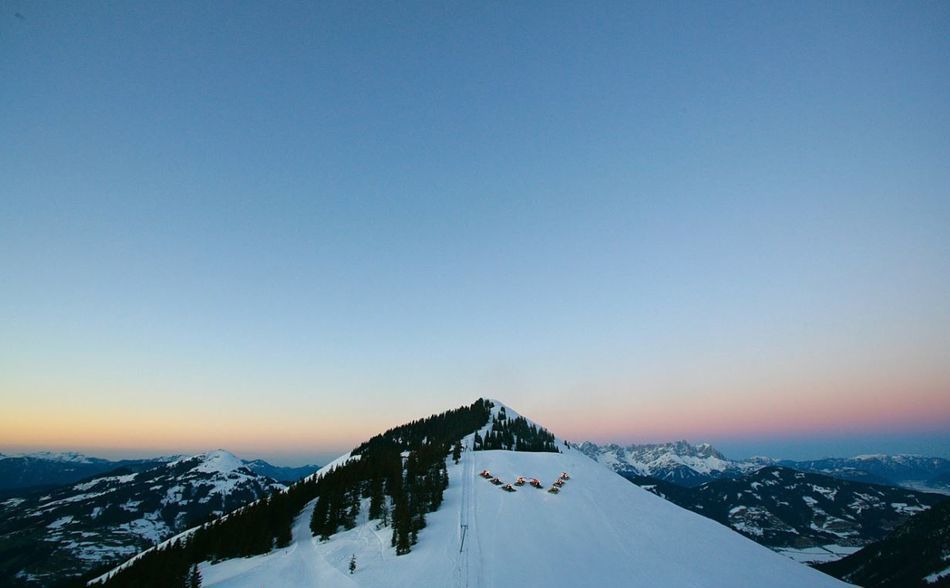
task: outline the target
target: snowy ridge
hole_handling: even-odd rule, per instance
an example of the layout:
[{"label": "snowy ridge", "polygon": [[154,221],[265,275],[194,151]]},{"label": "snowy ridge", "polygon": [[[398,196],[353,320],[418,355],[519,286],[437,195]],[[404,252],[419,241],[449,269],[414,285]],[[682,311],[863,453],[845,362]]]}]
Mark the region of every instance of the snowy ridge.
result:
[{"label": "snowy ridge", "polygon": [[[460,464],[447,459],[449,482],[441,508],[426,516],[427,524],[410,554],[397,556],[389,541],[392,529],[367,518],[365,504],[353,529],[336,532],[328,542],[313,537],[308,526],[313,501],[297,516],[291,545],[260,556],[200,564],[205,587],[256,588],[262,585],[367,587],[402,586],[516,587],[531,586],[622,586],[626,585],[732,587],[736,586],[833,588],[845,584],[773,552],[712,521],[678,507],[634,485],[559,440],[559,452],[471,451],[475,433],[466,436]],[[477,474],[486,469],[503,481],[512,483],[520,476],[537,478],[544,484],[541,490],[524,485],[507,492]],[[570,474],[557,494],[545,490],[565,472]],[[357,569],[350,575],[348,565],[354,555]],[[351,458],[346,454],[323,470]],[[520,415],[505,405],[505,412],[514,418]],[[504,404],[492,400],[496,413]]]},{"label": "snowy ridge", "polygon": [[490,418],[486,426],[479,430],[479,433],[483,434],[491,429],[492,421],[504,410],[508,417],[512,419],[520,417],[525,419],[531,424],[543,429],[543,427],[529,418],[518,412],[509,406],[496,399],[487,398],[486,400],[492,404],[492,408],[490,410]]},{"label": "snowy ridge", "polygon": [[246,468],[246,464],[234,455],[222,449],[218,449],[199,456],[184,458],[171,462],[168,466],[173,466],[191,460],[198,458],[202,461],[197,467],[193,468],[195,472],[214,473],[227,473],[232,472],[241,468]]},{"label": "snowy ridge", "polygon": [[815,460],[794,461],[784,460],[777,463],[797,470],[824,474],[843,479],[901,486],[914,489],[950,494],[950,460],[937,457],[930,457],[908,454],[891,455],[875,454],[867,454],[849,458],[827,458]]},{"label": "snowy ridge", "polygon": [[[20,458],[61,463],[86,464],[110,463],[110,460],[70,451],[59,452],[49,451],[41,451],[37,452],[32,452],[13,454],[4,454],[0,453],[0,460],[7,459],[16,459]],[[138,460],[131,459],[126,461],[137,461],[170,462],[185,457],[180,455],[174,455],[172,456],[162,456]]]},{"label": "snowy ridge", "polygon": [[[29,545],[21,550],[20,569],[13,572],[41,583],[80,575],[104,563],[131,556],[187,528],[193,522],[224,514],[283,486],[252,472],[235,456],[222,450],[159,464],[126,465],[79,482],[50,489],[45,493],[28,494],[17,500],[0,503],[0,547]],[[0,576],[0,585],[8,579]]]},{"label": "snowy ridge", "polygon": [[626,476],[643,476],[688,485],[697,485],[710,480],[725,477],[735,477],[758,469],[769,464],[772,460],[762,459],[744,460],[740,461],[728,459],[708,443],[694,445],[684,440],[669,443],[653,444],[637,444],[622,446],[615,444],[599,445],[587,442],[580,445],[578,449],[593,459]]},{"label": "snowy ridge", "polygon": [[323,476],[326,473],[346,463],[352,459],[359,459],[360,455],[352,455],[352,452],[348,452],[327,464],[312,474],[304,478],[303,481],[311,481],[316,480]]},{"label": "snowy ridge", "polygon": [[692,487],[714,480],[725,478],[736,478],[767,466],[778,465],[801,471],[825,474],[841,479],[900,486],[915,489],[950,494],[950,459],[904,454],[894,455],[870,454],[847,458],[827,458],[815,460],[775,460],[764,456],[740,460],[729,459],[706,442],[694,445],[684,440],[668,443],[627,445],[583,443],[578,447],[587,455],[626,477],[648,477]]},{"label": "snowy ridge", "polygon": [[[90,586],[104,582],[120,571],[129,567],[146,554],[156,550],[162,550],[181,540],[191,536],[198,530],[204,528],[211,522],[189,528],[139,553],[107,572],[89,581],[86,585]],[[327,472],[353,458],[347,453],[308,476],[305,480],[317,479]],[[216,520],[224,520],[243,511],[248,507],[258,503],[260,500],[255,500],[220,517]],[[234,464],[226,457],[217,457],[211,462],[227,467]],[[279,491],[286,491],[286,487],[282,487]],[[223,450],[218,450],[214,453],[222,452],[227,453]],[[306,522],[309,524],[309,517]]]},{"label": "snowy ridge", "polygon": [[87,464],[105,461],[98,458],[94,458],[75,452],[62,452],[42,451],[40,452],[25,453],[13,455],[6,455],[0,454],[0,459],[15,458],[24,458],[56,462]]}]

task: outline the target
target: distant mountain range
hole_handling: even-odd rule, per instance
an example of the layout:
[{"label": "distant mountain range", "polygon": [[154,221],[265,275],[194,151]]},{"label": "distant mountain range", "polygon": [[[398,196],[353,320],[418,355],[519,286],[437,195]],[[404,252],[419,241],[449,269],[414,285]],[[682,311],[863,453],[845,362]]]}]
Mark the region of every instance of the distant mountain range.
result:
[{"label": "distant mountain range", "polygon": [[75,453],[40,452],[29,454],[14,456],[0,454],[0,496],[15,495],[25,490],[34,489],[38,490],[71,483],[118,468],[127,468],[131,470],[147,469],[178,458],[178,456],[170,457],[134,460],[123,460],[115,461],[87,456]]},{"label": "distant mountain range", "polygon": [[[822,571],[867,586],[916,586],[920,577],[950,584],[950,566],[941,512],[949,508],[945,496],[918,491],[924,488],[950,492],[950,461],[939,458],[876,455],[806,461],[778,461],[767,458],[731,460],[708,444],[693,445],[685,441],[646,445],[569,445],[552,438],[543,443],[545,451],[574,456],[561,469],[583,471],[586,455],[662,498],[727,526],[753,540],[798,561],[813,564],[840,560],[839,564],[821,564]],[[0,586],[54,586],[121,560],[182,531],[250,503],[314,472],[319,467],[284,468],[259,460],[242,460],[221,449],[199,456],[113,461],[72,453],[45,453],[0,457]],[[472,449],[527,449],[541,435],[526,421],[495,404],[488,427],[470,435]],[[492,463],[489,453],[477,452],[480,469]],[[398,445],[415,442],[401,437],[391,440]],[[253,507],[274,510],[267,500]],[[609,486],[608,479],[599,479],[595,487]],[[302,530],[293,526],[294,542]]]},{"label": "distant mountain range", "polygon": [[775,460],[765,457],[740,460],[729,459],[707,443],[695,445],[683,440],[674,443],[627,445],[583,443],[577,446],[582,452],[628,478],[648,477],[685,486],[692,487],[723,478],[736,478],[766,466],[776,465],[800,471],[827,475],[841,479],[871,483],[902,486],[927,491],[950,493],[950,459],[904,455],[867,455],[848,458],[797,461],[791,460]]},{"label": "distant mountain range", "polygon": [[[77,482],[86,478],[121,468],[133,471],[143,471],[181,458],[182,456],[171,456],[145,459],[123,460],[108,460],[71,452],[40,452],[14,456],[0,454],[0,497],[16,496],[27,490],[40,490]],[[294,482],[319,469],[317,465],[307,465],[299,467],[285,467],[275,466],[263,460],[258,459],[243,462],[253,472],[270,477],[279,482],[286,484]]]},{"label": "distant mountain range", "polygon": [[898,485],[932,491],[950,492],[950,460],[934,457],[925,457],[913,455],[882,455],[864,455],[851,458],[828,458],[819,460],[799,461],[782,460],[777,463],[794,469],[830,475],[838,478],[871,483]]},{"label": "distant mountain range", "polygon": [[751,460],[739,461],[729,459],[707,443],[693,445],[684,440],[670,443],[620,446],[616,444],[599,445],[588,442],[579,445],[578,449],[593,459],[609,467],[625,477],[648,477],[685,486],[697,486],[711,480],[740,476],[745,473],[772,463],[772,460]]},{"label": "distant mountain range", "polygon": [[291,467],[275,466],[261,459],[254,460],[243,460],[244,465],[257,474],[269,477],[283,484],[290,484],[299,480],[311,474],[321,468],[317,465],[308,465],[297,467]]},{"label": "distant mountain range", "polygon": [[[256,473],[244,462],[228,452],[219,450],[210,453],[154,464],[147,469],[142,462],[126,464],[75,483],[48,490],[28,493],[0,501],[0,586],[44,584],[85,573],[103,564],[126,558],[195,524],[231,511],[284,486],[267,476]],[[100,460],[88,459],[46,460],[52,463],[101,465]],[[37,458],[25,458],[32,464]]]},{"label": "distant mountain range", "polygon": [[718,521],[762,544],[802,562],[831,561],[855,552],[865,545],[883,538],[910,518],[946,500],[945,496],[896,487],[837,479],[826,475],[802,472],[779,466],[768,466],[735,478],[714,480],[696,487],[688,487],[650,478],[632,478],[634,482],[678,505]]},{"label": "distant mountain range", "polygon": [[759,458],[744,460],[729,459],[709,444],[673,443],[623,446],[586,443],[577,446],[585,454],[641,486],[685,508],[722,523],[756,541],[798,561],[817,565],[825,572],[866,587],[950,586],[950,531],[944,522],[950,505],[950,459],[904,455],[868,455],[800,461]]}]

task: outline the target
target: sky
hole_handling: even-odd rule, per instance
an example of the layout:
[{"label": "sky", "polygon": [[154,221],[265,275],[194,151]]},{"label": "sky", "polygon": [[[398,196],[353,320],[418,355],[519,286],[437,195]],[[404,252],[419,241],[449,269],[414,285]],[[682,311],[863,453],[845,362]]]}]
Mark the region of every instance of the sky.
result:
[{"label": "sky", "polygon": [[712,441],[731,454],[802,458],[852,453],[915,452],[950,457],[950,26],[950,4],[939,2],[576,3],[296,2],[44,2],[0,0],[0,425],[0,452],[73,449],[108,456],[195,452],[219,447],[281,463],[325,461],[386,428],[485,397],[498,398],[567,439],[623,442]]}]

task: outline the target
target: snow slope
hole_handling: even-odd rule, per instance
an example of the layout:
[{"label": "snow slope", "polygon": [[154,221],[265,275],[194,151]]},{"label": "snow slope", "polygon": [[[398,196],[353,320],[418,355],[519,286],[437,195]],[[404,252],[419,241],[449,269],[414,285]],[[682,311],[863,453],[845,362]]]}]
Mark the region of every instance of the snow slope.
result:
[{"label": "snow slope", "polygon": [[[215,473],[229,473],[246,466],[245,462],[237,457],[233,454],[222,449],[218,449],[207,453],[200,456],[202,462],[193,469],[198,472]],[[180,463],[193,458],[183,458],[174,462],[169,465]]]},{"label": "snow slope", "polygon": [[[366,519],[364,507],[357,528],[334,535],[330,541],[321,542],[312,537],[308,525],[313,503],[307,506],[295,522],[292,545],[262,556],[201,565],[205,587],[254,588],[261,586],[333,586],[337,587],[430,586],[489,587],[540,586],[789,587],[832,587],[848,585],[771,551],[717,523],[676,506],[632,484],[581,453],[560,443],[563,453],[538,453],[499,451],[464,451],[460,465],[449,462],[450,483],[440,510],[427,515],[427,527],[419,533],[419,542],[408,555],[396,556],[390,545],[391,530]],[[563,470],[572,476],[557,496],[525,485],[510,494],[477,475],[483,468],[511,483],[519,476],[537,477],[548,487]],[[348,563],[356,555],[357,573],[348,574]],[[471,435],[465,445],[471,447]]]}]

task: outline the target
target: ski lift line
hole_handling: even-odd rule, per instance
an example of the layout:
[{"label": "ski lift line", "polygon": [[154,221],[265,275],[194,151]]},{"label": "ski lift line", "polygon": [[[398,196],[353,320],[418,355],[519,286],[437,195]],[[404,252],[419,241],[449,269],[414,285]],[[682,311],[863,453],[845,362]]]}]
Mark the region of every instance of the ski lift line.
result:
[{"label": "ski lift line", "polygon": [[[474,507],[474,502],[472,494],[475,490],[475,476],[478,471],[476,458],[467,445],[463,450],[462,464],[461,505],[459,521],[460,541],[456,578],[458,588],[469,588],[473,583],[471,565],[471,541],[466,542],[469,526],[474,523],[471,511]],[[477,535],[472,539],[476,541],[475,550],[478,548]]]}]

